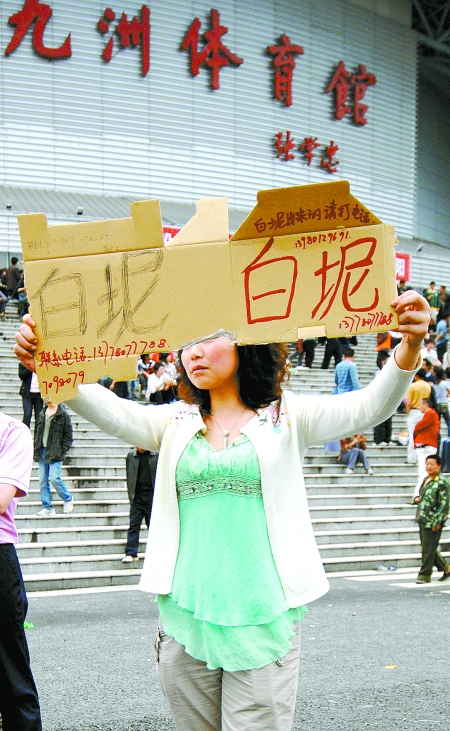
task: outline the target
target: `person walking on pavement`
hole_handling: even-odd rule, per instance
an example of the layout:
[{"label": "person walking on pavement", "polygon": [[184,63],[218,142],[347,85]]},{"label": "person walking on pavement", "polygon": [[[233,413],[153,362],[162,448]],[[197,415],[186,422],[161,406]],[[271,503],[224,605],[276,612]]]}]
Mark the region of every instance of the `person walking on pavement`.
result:
[{"label": "person walking on pavement", "polygon": [[130,502],[130,523],[127,535],[127,541],[123,563],[132,563],[140,560],[138,555],[140,531],[143,519],[149,529],[154,490],[158,457],[158,453],[137,447],[129,451],[126,457],[126,467],[127,489]]},{"label": "person walking on pavement", "polygon": [[8,415],[0,412],[0,606],[0,713],[2,721],[0,725],[4,731],[42,731],[42,726],[38,695],[31,669],[29,652],[24,627],[28,605],[23,579],[15,547],[18,540],[18,534],[14,520],[14,514],[19,498],[27,496],[32,466],[33,446],[29,429],[21,422]]},{"label": "person walking on pavement", "polygon": [[420,487],[427,474],[426,467],[426,460],[429,455],[437,452],[439,440],[440,420],[439,416],[433,407],[431,399],[425,398],[420,402],[420,410],[423,415],[422,419],[418,421],[414,429],[414,447],[416,452],[418,465],[418,479],[414,494],[414,499],[419,493]]},{"label": "person walking on pavement", "polygon": [[450,565],[438,550],[441,534],[449,513],[450,485],[446,477],[441,474],[441,458],[436,454],[430,454],[426,459],[426,475],[421,485],[419,493],[413,501],[418,504],[415,519],[419,526],[422,551],[422,564],[416,582],[418,584],[430,583],[433,566],[444,573],[438,581],[450,580]]},{"label": "person walking on pavement", "polygon": [[62,462],[73,441],[72,425],[70,416],[65,406],[61,403],[57,405],[48,400],[46,405],[40,413],[35,430],[34,441],[34,460],[39,463],[39,484],[42,507],[36,514],[40,517],[51,517],[56,514],[52,501],[52,496],[50,488],[50,482],[63,501],[63,513],[67,514],[73,511],[73,498],[61,477]]}]

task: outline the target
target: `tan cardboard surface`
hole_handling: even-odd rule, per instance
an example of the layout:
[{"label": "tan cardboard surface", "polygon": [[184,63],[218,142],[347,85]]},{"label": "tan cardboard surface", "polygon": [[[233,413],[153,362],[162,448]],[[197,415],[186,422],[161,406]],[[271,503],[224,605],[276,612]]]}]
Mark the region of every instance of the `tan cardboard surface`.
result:
[{"label": "tan cardboard surface", "polygon": [[382,222],[351,194],[348,181],[340,181],[259,191],[257,195],[258,203],[233,236],[233,240],[241,240],[266,237],[275,231],[286,234],[304,233],[380,223]]},{"label": "tan cardboard surface", "polygon": [[397,324],[389,303],[396,296],[394,228],[381,222],[350,194],[347,181],[337,182],[259,192],[257,205],[229,242],[226,198],[203,200],[197,203],[197,213],[165,248],[158,201],[143,201],[131,204],[131,218],[118,220],[47,227],[44,213],[19,216],[28,292],[39,341],[37,371],[42,393],[56,402],[73,398],[80,383],[94,382],[104,374],[120,381],[135,378],[137,357],[144,352],[175,350],[190,341],[222,328],[235,332],[239,343],[283,342],[324,333],[331,337],[388,330]]}]

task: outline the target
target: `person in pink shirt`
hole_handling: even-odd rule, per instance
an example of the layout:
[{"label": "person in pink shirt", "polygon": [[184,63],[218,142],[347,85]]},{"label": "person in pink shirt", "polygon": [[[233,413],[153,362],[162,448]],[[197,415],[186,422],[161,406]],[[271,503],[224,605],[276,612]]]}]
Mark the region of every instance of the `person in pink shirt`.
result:
[{"label": "person in pink shirt", "polygon": [[33,451],[33,444],[29,428],[16,419],[0,412],[0,709],[3,731],[42,731],[40,708],[37,691],[30,666],[30,659],[24,627],[28,604],[24,585],[15,547],[18,539],[18,535],[14,520],[14,514],[19,498],[27,495],[32,465]]}]

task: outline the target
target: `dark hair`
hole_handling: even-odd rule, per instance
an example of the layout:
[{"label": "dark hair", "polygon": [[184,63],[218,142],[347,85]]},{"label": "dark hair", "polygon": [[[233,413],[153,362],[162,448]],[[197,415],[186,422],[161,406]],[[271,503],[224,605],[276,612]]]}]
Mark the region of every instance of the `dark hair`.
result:
[{"label": "dark hair", "polygon": [[344,357],[352,357],[355,355],[355,351],[351,348],[347,348],[344,352]]},{"label": "dark hair", "polygon": [[433,364],[432,363],[428,358],[424,358],[423,361],[424,364],[430,368],[431,368]]},{"label": "dark hair", "polygon": [[379,369],[381,369],[381,365],[387,361],[389,359],[390,355],[389,351],[385,349],[382,349],[378,352],[376,360],[376,364]]},{"label": "dark hair", "polygon": [[444,369],[440,366],[436,366],[438,365],[434,366],[434,371],[436,378],[439,382],[443,380],[444,378]]},{"label": "dark hair", "polygon": [[426,375],[426,370],[423,368],[421,368],[417,371],[416,376],[417,378],[421,379],[425,379]]},{"label": "dark hair", "polygon": [[[238,364],[237,374],[239,386],[239,395],[242,402],[247,408],[255,410],[267,406],[274,401],[278,401],[279,408],[283,382],[287,380],[288,370],[287,362],[288,352],[287,345],[279,343],[271,344],[237,346]],[[182,350],[178,353],[180,365],[181,378],[178,388],[178,393],[181,399],[190,404],[197,404],[202,414],[208,416],[211,412],[210,395],[208,390],[199,389],[192,384],[188,377],[181,359]]]},{"label": "dark hair", "polygon": [[157,373],[157,372],[161,366],[164,370],[164,363],[160,361],[159,361],[155,363],[154,368],[154,372]]},{"label": "dark hair", "polygon": [[438,465],[441,466],[442,464],[442,460],[440,456],[436,453],[436,454],[429,455],[425,458],[427,462],[430,458],[431,459],[435,460]]},{"label": "dark hair", "polygon": [[432,402],[431,398],[424,398],[423,397],[422,402],[427,404],[430,408],[433,408],[433,400]]},{"label": "dark hair", "polygon": [[11,262],[12,265],[14,265],[18,263],[18,258],[16,257],[12,257]]}]

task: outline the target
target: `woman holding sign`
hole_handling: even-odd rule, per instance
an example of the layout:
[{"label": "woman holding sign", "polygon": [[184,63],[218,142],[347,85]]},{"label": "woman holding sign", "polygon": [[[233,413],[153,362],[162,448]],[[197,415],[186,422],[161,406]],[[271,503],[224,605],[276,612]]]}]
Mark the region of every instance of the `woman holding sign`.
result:
[{"label": "woman holding sign", "polygon": [[[286,374],[285,345],[238,346],[224,330],[187,344],[180,352],[182,375],[179,391],[182,402],[151,408],[120,399],[97,385],[83,385],[70,407],[109,434],[160,454],[146,556],[140,588],[157,594],[161,620],[155,644],[160,680],[179,731],[257,729],[261,731],[286,731],[292,727],[297,686],[300,645],[300,622],[306,611],[305,605],[326,593],[329,587],[312,531],[302,472],[302,458],[307,447],[364,430],[386,419],[400,402],[418,365],[420,349],[429,324],[429,305],[420,295],[411,290],[393,301],[403,339],[381,373],[366,389],[335,396],[297,396],[281,387]],[[15,354],[30,368],[34,368],[35,337],[29,315],[16,336]]]}]

